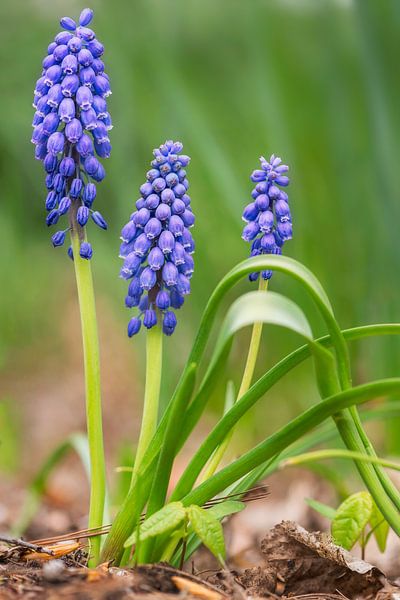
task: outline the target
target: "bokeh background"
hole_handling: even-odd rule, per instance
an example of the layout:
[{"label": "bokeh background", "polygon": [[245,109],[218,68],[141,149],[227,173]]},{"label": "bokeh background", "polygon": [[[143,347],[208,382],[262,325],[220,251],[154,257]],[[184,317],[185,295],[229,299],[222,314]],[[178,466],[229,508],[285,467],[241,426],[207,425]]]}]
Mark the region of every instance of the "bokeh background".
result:
[{"label": "bokeh background", "polygon": [[[328,292],[342,327],[377,321],[399,320],[400,126],[400,3],[396,0],[109,0],[93,0],[95,32],[106,48],[104,59],[112,82],[113,151],[95,204],[109,222],[108,233],[91,226],[89,234],[95,250],[93,262],[100,330],[106,441],[110,464],[117,464],[124,444],[133,445],[138,426],[144,381],[144,335],[129,341],[125,332],[129,312],[124,307],[125,283],[119,280],[119,231],[131,212],[154,148],[168,138],[181,139],[192,160],[190,167],[191,196],[197,220],[194,232],[197,245],[192,294],[181,311],[176,334],[165,342],[165,365],[162,401],[167,402],[195,334],[202,310],[215,284],[234,264],[247,256],[248,247],[241,239],[241,210],[250,198],[249,172],[256,168],[260,154],[278,153],[290,166],[294,238],[284,250],[314,270]],[[26,481],[54,445],[72,431],[85,429],[80,329],[72,265],[63,249],[53,249],[44,220],[45,178],[31,144],[32,92],[48,44],[57,32],[60,16],[77,16],[86,3],[79,0],[18,0],[0,3],[0,174],[1,184],[0,235],[0,464],[9,475]],[[261,400],[236,437],[234,451],[239,452],[317,399],[310,365],[305,365]],[[396,338],[354,346],[354,380],[365,381],[376,375],[398,375],[400,348]],[[295,337],[274,328],[264,334],[259,374],[300,341]],[[325,331],[308,298],[285,275],[274,275],[271,288],[290,295],[307,311],[317,335]],[[373,428],[372,435],[383,453],[396,453],[400,447],[397,420]],[[228,372],[221,375],[221,391],[228,376],[238,383],[249,333],[245,330],[234,347]],[[210,399],[210,409],[198,436],[210,426],[222,409],[222,393]],[[250,289],[252,284],[244,281],[230,297]]]}]

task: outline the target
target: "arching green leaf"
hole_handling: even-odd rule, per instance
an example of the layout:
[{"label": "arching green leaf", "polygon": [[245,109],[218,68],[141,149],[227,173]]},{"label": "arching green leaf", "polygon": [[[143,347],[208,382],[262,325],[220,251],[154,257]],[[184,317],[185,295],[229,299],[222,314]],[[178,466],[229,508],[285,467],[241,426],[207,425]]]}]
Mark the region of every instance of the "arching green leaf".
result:
[{"label": "arching green leaf", "polygon": [[225,558],[225,545],[222,526],[218,519],[208,510],[206,510],[195,505],[190,505],[187,510],[187,513],[194,531],[198,536],[206,547],[220,560]]},{"label": "arching green leaf", "polygon": [[370,520],[373,509],[373,501],[371,495],[367,492],[363,491],[351,495],[341,504],[337,510],[331,525],[331,532],[335,543],[341,546],[347,550],[350,550],[360,538],[364,529]]},{"label": "arching green leaf", "polygon": [[[139,530],[139,537],[141,541],[163,534],[174,529],[180,525],[183,521],[185,519],[186,511],[181,502],[173,502],[166,505],[143,522]],[[132,535],[127,539],[124,545],[126,547],[132,546],[136,543],[137,535],[137,531],[134,531]]]}]

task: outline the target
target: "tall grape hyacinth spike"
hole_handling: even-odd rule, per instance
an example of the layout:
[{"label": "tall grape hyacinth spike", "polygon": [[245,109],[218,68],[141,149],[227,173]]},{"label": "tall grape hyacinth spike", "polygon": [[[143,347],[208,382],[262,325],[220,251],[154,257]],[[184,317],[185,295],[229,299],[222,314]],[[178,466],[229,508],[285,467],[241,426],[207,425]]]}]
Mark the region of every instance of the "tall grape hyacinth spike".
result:
[{"label": "tall grape hyacinth spike", "polygon": [[160,317],[164,334],[170,335],[174,332],[177,322],[174,310],[178,309],[184,304],[184,296],[190,294],[190,281],[194,268],[192,255],[194,251],[194,242],[189,229],[193,226],[195,218],[190,205],[191,200],[187,192],[189,186],[185,168],[191,160],[188,156],[180,154],[184,146],[179,142],[167,141],[158,148],[153,151],[154,158],[146,177],[146,181],[140,188],[141,197],[136,201],[136,210],[121,231],[120,257],[125,260],[120,273],[121,277],[130,281],[125,303],[128,308],[138,307],[139,314],[130,319],[128,326],[129,338],[139,332],[142,324],[149,329],[156,325]]},{"label": "tall grape hyacinth spike", "polygon": [[[108,132],[112,127],[111,119],[107,109],[106,99],[111,93],[108,75],[104,71],[104,62],[100,59],[104,50],[103,45],[96,39],[95,34],[88,26],[93,16],[93,10],[86,8],[81,12],[78,25],[71,17],[64,17],[59,21],[63,30],[58,33],[48,47],[47,54],[42,63],[43,71],[35,86],[33,105],[35,109],[32,141],[36,146],[35,157],[43,162],[46,175],[46,186],[48,191],[45,203],[47,214],[46,222],[48,226],[56,224],[63,215],[68,215],[70,225],[65,229],[56,232],[52,237],[54,247],[63,245],[70,227],[84,228],[90,217],[101,229],[107,229],[107,223],[99,212],[91,209],[96,196],[96,184],[105,178],[105,169],[97,158],[109,158],[111,149]],[[79,229],[80,257],[90,259],[92,255],[91,245],[84,238],[83,229]],[[73,258],[72,248],[67,253]]]},{"label": "tall grape hyacinth spike", "polygon": [[[246,224],[243,230],[242,237],[246,242],[251,242],[251,256],[263,254],[281,254],[284,242],[292,238],[292,223],[287,193],[280,188],[289,186],[289,179],[285,174],[288,170],[288,166],[283,164],[281,159],[272,155],[268,162],[264,157],[260,157],[260,163],[261,169],[254,170],[250,177],[251,181],[256,184],[251,193],[253,201],[245,207],[242,217]],[[262,278],[266,280],[271,279],[272,271],[268,270],[261,273]],[[251,273],[249,277],[250,281],[256,281],[260,273]]]}]

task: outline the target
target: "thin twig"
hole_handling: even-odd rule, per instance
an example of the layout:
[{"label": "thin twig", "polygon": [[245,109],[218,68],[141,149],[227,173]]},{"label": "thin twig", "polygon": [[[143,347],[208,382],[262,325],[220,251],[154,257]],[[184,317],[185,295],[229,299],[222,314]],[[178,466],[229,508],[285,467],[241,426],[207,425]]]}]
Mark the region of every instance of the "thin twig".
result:
[{"label": "thin twig", "polygon": [[23,539],[13,538],[6,536],[0,535],[0,542],[3,542],[11,546],[25,548],[37,552],[46,553],[44,554],[54,555],[54,552],[44,546],[22,540]]}]

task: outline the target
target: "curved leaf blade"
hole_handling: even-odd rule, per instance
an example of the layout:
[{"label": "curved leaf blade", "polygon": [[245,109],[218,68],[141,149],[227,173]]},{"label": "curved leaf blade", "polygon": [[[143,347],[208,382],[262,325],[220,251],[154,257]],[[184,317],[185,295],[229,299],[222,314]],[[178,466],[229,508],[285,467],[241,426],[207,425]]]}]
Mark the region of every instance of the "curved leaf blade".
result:
[{"label": "curved leaf blade", "polygon": [[222,526],[218,519],[208,510],[203,509],[196,505],[192,505],[187,508],[187,513],[194,531],[204,544],[220,562],[225,558],[225,545]]},{"label": "curved leaf blade", "polygon": [[334,542],[347,550],[351,550],[358,540],[359,540],[364,529],[370,520],[373,508],[373,501],[371,495],[367,492],[363,491],[351,495],[341,504],[337,510],[331,525],[331,531]]},{"label": "curved leaf blade", "polygon": [[[181,502],[173,502],[166,505],[158,511],[153,514],[147,519],[143,523],[140,527],[139,536],[141,543],[145,540],[167,532],[173,530],[181,524],[185,518],[186,514],[186,510]],[[125,542],[124,547],[128,547],[134,545],[137,539],[137,531],[134,531],[130,537]]]}]

